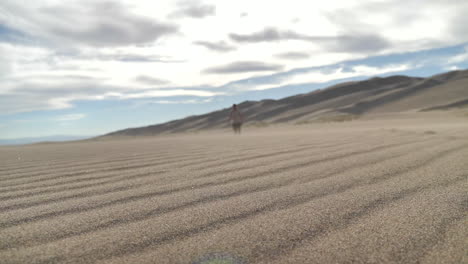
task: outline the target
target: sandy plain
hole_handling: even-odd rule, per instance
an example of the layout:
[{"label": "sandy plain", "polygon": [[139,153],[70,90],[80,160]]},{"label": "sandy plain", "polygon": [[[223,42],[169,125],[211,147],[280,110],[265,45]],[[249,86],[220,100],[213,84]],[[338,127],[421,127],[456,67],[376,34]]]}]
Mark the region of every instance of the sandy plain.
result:
[{"label": "sandy plain", "polygon": [[240,137],[227,131],[205,132],[151,137],[5,147],[0,147],[0,263],[468,263],[468,117],[434,113],[379,116],[345,122],[247,128]]}]

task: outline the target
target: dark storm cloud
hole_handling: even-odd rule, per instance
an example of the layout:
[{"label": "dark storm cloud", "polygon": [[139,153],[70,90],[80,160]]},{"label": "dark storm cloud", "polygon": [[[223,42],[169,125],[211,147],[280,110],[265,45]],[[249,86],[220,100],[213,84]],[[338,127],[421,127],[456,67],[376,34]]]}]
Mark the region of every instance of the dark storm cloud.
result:
[{"label": "dark storm cloud", "polygon": [[374,34],[358,34],[360,33],[346,35],[330,36],[311,36],[288,30],[284,31],[273,28],[265,28],[264,30],[248,34],[237,34],[231,33],[229,36],[232,40],[241,43],[252,43],[267,42],[289,40],[299,40],[312,42],[321,46],[330,51],[347,52],[354,52],[358,53],[360,52],[379,51],[388,47],[390,44],[386,39]]},{"label": "dark storm cloud", "polygon": [[166,80],[161,79],[149,76],[144,75],[140,75],[135,78],[135,81],[145,84],[152,85],[162,85],[169,84],[170,82]]},{"label": "dark storm cloud", "polygon": [[178,10],[169,15],[169,17],[173,18],[184,17],[189,17],[198,19],[217,14],[216,13],[216,7],[213,5],[203,4],[197,1],[184,1],[178,3]]},{"label": "dark storm cloud", "polygon": [[231,51],[236,49],[235,47],[228,44],[223,41],[216,42],[200,41],[195,41],[194,44],[203,46],[208,49],[219,52],[226,52]]},{"label": "dark storm cloud", "polygon": [[281,53],[276,55],[276,57],[284,59],[289,59],[293,60],[302,59],[306,59],[310,57],[311,56],[307,53],[303,52],[287,52],[285,53]]},{"label": "dark storm cloud", "polygon": [[235,62],[225,65],[214,67],[209,68],[202,71],[205,73],[220,74],[241,73],[250,72],[273,71],[277,71],[283,69],[282,65],[251,61],[241,61],[239,62]]}]

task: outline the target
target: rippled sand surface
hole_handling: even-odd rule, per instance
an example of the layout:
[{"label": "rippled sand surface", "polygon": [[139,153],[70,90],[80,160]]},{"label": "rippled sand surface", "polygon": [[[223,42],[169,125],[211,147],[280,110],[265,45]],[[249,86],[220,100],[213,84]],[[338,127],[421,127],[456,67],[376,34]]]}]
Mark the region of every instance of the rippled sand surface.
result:
[{"label": "rippled sand surface", "polygon": [[6,147],[0,147],[0,263],[197,263],[218,257],[246,263],[467,263],[468,233],[468,125],[457,120],[403,119],[369,120],[324,124],[246,129],[240,137],[224,131],[144,138]]}]

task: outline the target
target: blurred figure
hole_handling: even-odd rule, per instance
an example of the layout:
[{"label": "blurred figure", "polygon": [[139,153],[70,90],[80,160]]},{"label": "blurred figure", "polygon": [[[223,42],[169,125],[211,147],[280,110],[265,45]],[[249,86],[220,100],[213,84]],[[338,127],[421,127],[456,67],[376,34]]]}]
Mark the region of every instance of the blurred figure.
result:
[{"label": "blurred figure", "polygon": [[236,104],[233,104],[232,109],[230,113],[229,120],[231,121],[233,130],[235,134],[240,134],[241,132],[241,127],[244,120],[243,121],[243,117],[241,113],[238,109]]}]

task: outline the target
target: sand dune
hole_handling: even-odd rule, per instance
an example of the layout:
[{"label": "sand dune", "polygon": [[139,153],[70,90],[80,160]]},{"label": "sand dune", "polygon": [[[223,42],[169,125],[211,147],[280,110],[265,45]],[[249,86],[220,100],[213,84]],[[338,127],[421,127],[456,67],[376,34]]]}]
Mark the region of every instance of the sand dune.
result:
[{"label": "sand dune", "polygon": [[240,137],[220,131],[132,139],[32,145],[0,148],[0,263],[196,263],[218,256],[247,263],[467,263],[468,216],[468,142],[466,117],[429,112],[416,115],[400,114],[389,116],[382,115],[357,121],[293,126],[274,126],[247,130]]},{"label": "sand dune", "polygon": [[[450,110],[467,106],[468,98],[468,70],[459,70],[436,75],[426,78],[402,76],[376,77],[367,80],[352,82],[346,82],[323,89],[275,100],[248,101],[238,104],[246,119],[246,126],[256,127],[271,124],[286,124],[317,123],[364,118],[372,114],[441,110]],[[197,131],[212,129],[218,129],[227,127],[226,118],[229,114],[230,108],[226,108],[218,111],[196,116],[192,116],[165,123],[136,128],[131,128],[113,132],[101,137],[106,138],[120,136],[145,136],[178,132]]]}]

